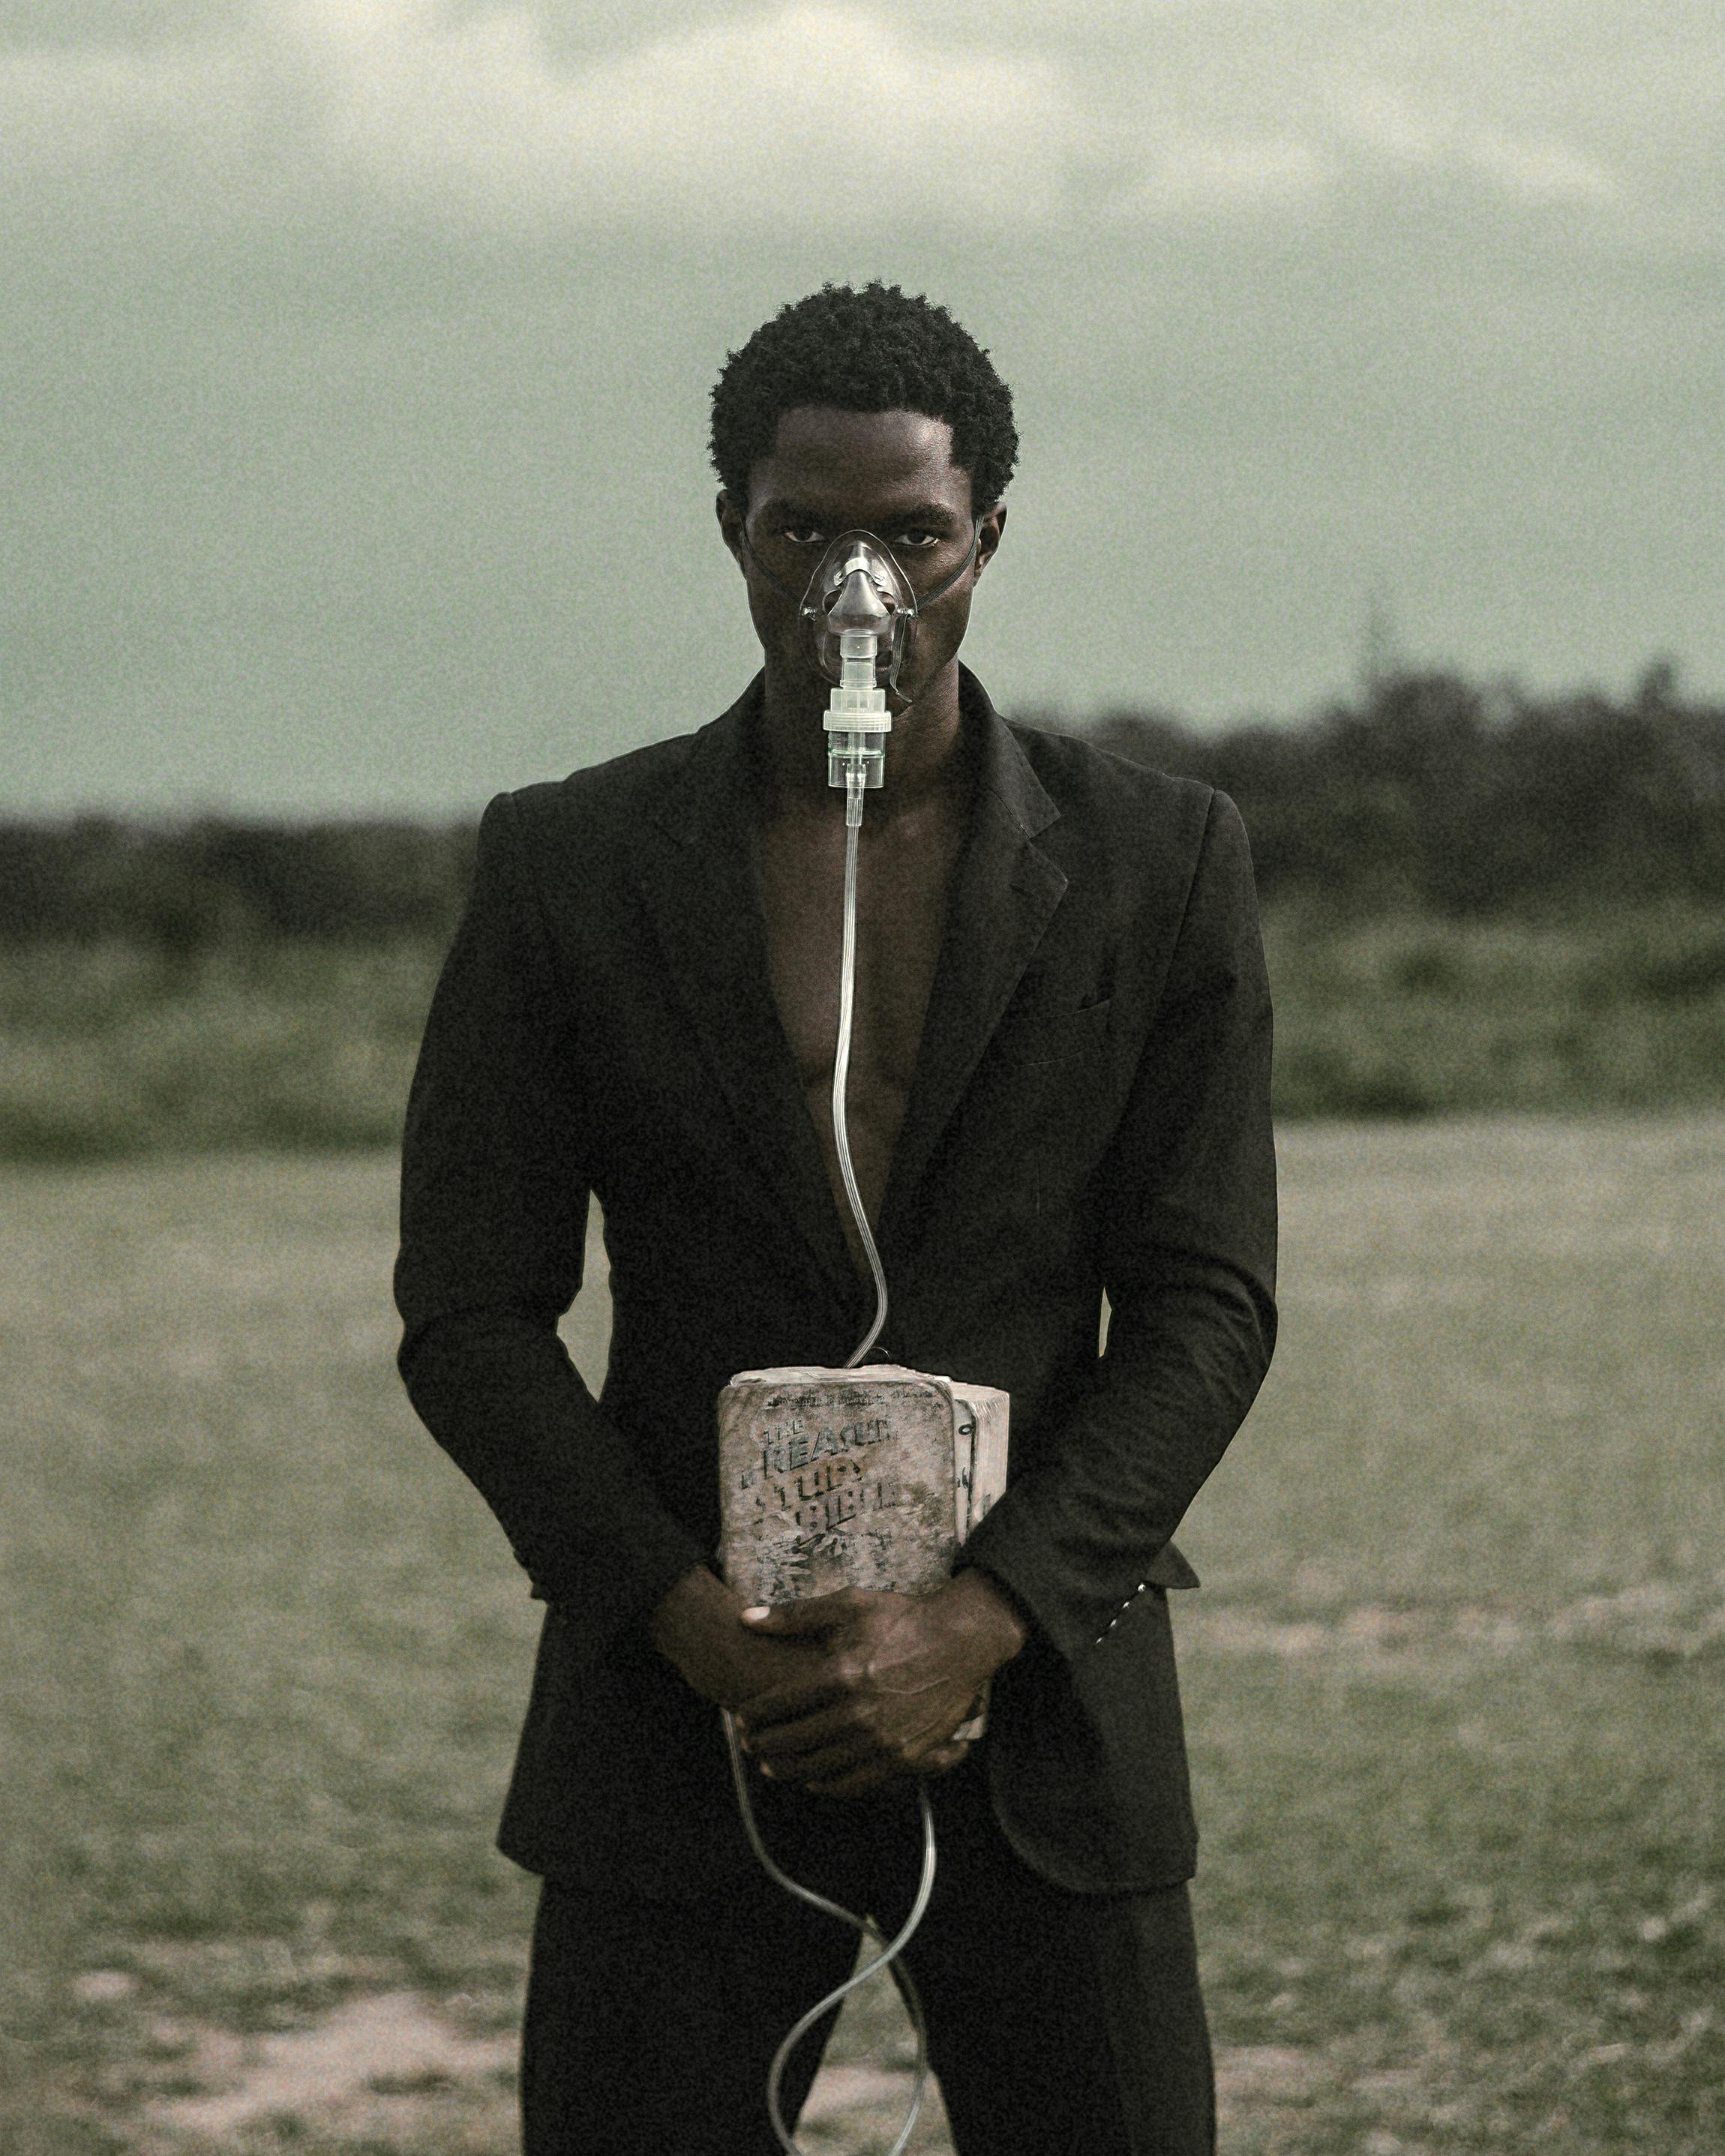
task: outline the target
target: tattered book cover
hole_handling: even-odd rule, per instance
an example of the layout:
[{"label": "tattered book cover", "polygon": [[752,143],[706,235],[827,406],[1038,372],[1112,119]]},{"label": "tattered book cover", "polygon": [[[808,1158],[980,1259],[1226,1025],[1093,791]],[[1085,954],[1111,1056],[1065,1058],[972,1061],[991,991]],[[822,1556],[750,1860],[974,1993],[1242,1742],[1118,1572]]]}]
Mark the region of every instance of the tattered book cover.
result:
[{"label": "tattered book cover", "polygon": [[855,1587],[914,1593],[932,1591],[948,1576],[962,1527],[953,1389],[946,1381],[890,1364],[856,1370],[792,1368],[741,1373],[721,1394],[718,1411],[724,1577],[750,1602],[778,1603]]}]

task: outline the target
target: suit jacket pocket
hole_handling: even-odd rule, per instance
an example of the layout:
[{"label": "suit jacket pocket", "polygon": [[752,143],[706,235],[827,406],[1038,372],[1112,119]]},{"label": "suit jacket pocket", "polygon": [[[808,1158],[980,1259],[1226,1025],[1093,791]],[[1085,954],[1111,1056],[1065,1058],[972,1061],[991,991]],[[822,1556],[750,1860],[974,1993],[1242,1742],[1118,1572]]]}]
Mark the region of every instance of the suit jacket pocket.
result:
[{"label": "suit jacket pocket", "polygon": [[1009,1014],[994,1038],[997,1052],[1016,1068],[1030,1069],[1066,1063],[1067,1060],[1098,1052],[1106,1040],[1112,1013],[1112,997],[1106,997],[1085,1005]]},{"label": "suit jacket pocket", "polygon": [[1045,1878],[1073,1892],[1151,1892],[1192,1876],[1196,1846],[1171,1633],[1165,1596],[1155,1592],[1136,1605],[1132,1620],[1101,1646],[1069,1664],[1037,1638],[997,1674],[984,1748],[997,1817],[1019,1856]]}]

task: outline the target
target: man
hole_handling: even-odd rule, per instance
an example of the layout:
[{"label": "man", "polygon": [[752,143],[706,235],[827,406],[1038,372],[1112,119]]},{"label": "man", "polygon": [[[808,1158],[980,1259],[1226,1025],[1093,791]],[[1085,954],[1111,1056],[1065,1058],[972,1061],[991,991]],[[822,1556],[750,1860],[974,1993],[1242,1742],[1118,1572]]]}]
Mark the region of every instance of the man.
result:
[{"label": "man", "polygon": [[[744,2156],[772,2150],[762,2085],[779,2037],[850,1966],[855,1938],[785,1896],[755,1866],[728,1789],[719,1707],[739,1717],[767,1845],[792,1876],[896,1926],[915,1890],[918,1779],[932,1799],[941,1864],[933,1903],[906,1957],[924,1995],[934,2066],[963,2156],[1192,2156],[1214,2144],[1210,2071],[1185,1889],[1195,1857],[1165,1589],[1195,1583],[1168,1537],[1251,1403],[1273,1344],[1274,1168],[1268,1116],[1269,1009],[1244,833],[1224,797],[1001,721],[957,659],[974,589],[1000,546],[1016,440],[1009,395],[984,354],[942,308],[879,285],[824,290],[784,310],[729,359],[713,397],[719,526],[745,583],[765,666],[732,710],[699,732],[492,802],[483,824],[473,898],[435,998],[407,1124],[398,1286],[404,1376],[418,1413],[490,1502],[547,1614],[501,1846],[543,1878],[523,2040],[523,2111],[528,2151]],[[844,844],[843,796],[826,784],[823,680],[798,619],[802,585],[834,536],[856,527],[885,540],[927,604],[903,665],[885,775],[861,828],[857,1014],[848,1120],[858,1179],[893,1296],[880,1358],[1007,1389],[1013,1402],[1010,1481],[945,1589],[927,1597],[850,1594],[761,1616],[716,1578],[716,1394],[740,1368],[844,1361],[873,1306],[829,1135]],[[567,1362],[554,1328],[579,1286],[589,1192],[603,1205],[614,1307],[611,1363],[597,1404]],[[992,1677],[988,1731],[973,1748],[953,1736]],[[784,2083],[792,2118],[817,2064],[808,2045]]]}]

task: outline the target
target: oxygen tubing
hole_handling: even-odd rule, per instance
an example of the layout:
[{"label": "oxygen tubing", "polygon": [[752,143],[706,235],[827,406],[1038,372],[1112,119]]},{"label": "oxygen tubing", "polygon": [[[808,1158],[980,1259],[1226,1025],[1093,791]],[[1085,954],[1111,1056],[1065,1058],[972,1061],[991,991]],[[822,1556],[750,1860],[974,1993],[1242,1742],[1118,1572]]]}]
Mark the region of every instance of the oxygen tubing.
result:
[{"label": "oxygen tubing", "polygon": [[858,846],[863,809],[863,788],[860,773],[853,769],[848,777],[846,793],[846,839],[839,1022],[832,1090],[832,1118],[838,1161],[847,1199],[874,1280],[877,1302],[873,1323],[845,1364],[846,1368],[860,1365],[876,1343],[886,1325],[889,1296],[884,1271],[856,1182],[848,1133],[847,1091],[854,1017],[856,949]]},{"label": "oxygen tubing", "polygon": [[[922,1838],[922,1864],[917,1893],[904,1925],[889,1943],[877,1925],[790,1878],[774,1862],[759,1835],[733,1717],[722,1714],[733,1784],[745,1831],[757,1861],[774,1883],[801,1902],[849,1926],[881,1951],[803,2014],[788,2033],[773,2058],[767,2084],[768,2107],[773,2129],[786,2156],[804,2156],[783,2117],[779,2092],[788,2057],[805,2035],[854,1989],[896,1961],[920,1925],[933,1890],[937,1862],[934,1826],[926,1786],[917,1785]],[[857,1185],[850,1146],[846,1105],[855,989],[858,845],[863,809],[863,774],[854,765],[846,775],[846,839],[839,1009],[832,1094],[834,1133],[843,1184],[875,1283],[876,1304],[873,1322],[843,1368],[856,1368],[874,1348],[886,1324],[888,1293],[884,1271]],[[919,1995],[907,1969],[901,1968],[897,1978],[913,2026],[916,2045],[911,2103],[887,2156],[901,2156],[920,2115],[927,2080],[927,2029]]]},{"label": "oxygen tubing", "polygon": [[[889,1943],[874,1920],[863,1917],[789,1877],[774,1861],[761,1838],[747,1786],[746,1768],[732,1716],[724,1715],[732,1780],[745,1830],[756,1858],[775,1884],[799,1901],[846,1925],[882,1950],[806,2011],[792,2027],[773,2056],[765,2089],[772,2129],[787,2156],[803,2156],[783,2117],[779,2092],[789,2057],[803,2037],[852,1991],[895,1962],[921,1923],[933,1888],[936,1869],[934,1828],[927,1792],[919,1787],[923,1856],[918,1891],[905,1923]],[[927,2078],[926,2023],[918,1991],[908,1969],[901,1968],[897,1978],[912,2025],[916,2046],[911,2102],[887,2156],[901,2156],[921,2112]]]}]

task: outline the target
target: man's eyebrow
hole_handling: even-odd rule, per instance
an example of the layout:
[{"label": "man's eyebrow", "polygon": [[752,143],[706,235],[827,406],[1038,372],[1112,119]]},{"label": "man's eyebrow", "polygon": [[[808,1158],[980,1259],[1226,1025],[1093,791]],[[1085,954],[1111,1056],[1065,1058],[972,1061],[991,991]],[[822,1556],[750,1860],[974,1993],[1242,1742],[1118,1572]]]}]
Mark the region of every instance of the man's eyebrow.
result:
[{"label": "man's eyebrow", "polygon": [[[963,521],[949,505],[935,502],[923,502],[894,510],[879,521],[883,524],[898,526],[927,524],[956,525]],[[791,499],[774,497],[763,503],[756,513],[759,517],[783,517],[824,526],[834,524],[834,513]]]},{"label": "man's eyebrow", "polygon": [[898,526],[932,524],[959,526],[967,521],[957,514],[950,505],[936,502],[924,502],[893,513],[886,521]]},{"label": "man's eyebrow", "polygon": [[824,525],[832,521],[829,512],[814,508],[806,504],[782,497],[768,499],[755,513],[758,517],[782,516],[802,522]]}]

